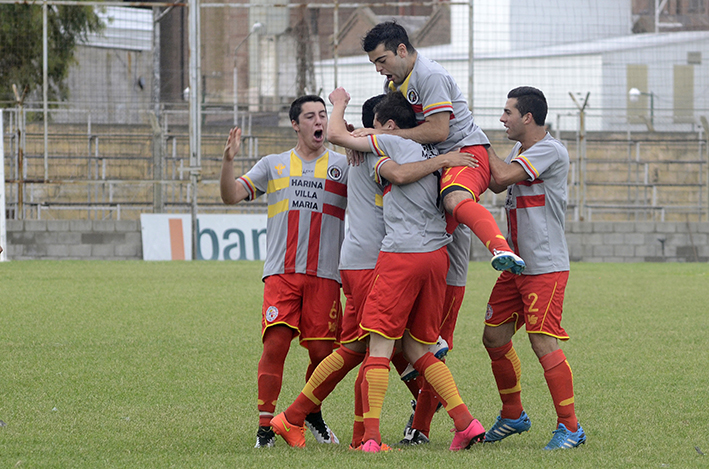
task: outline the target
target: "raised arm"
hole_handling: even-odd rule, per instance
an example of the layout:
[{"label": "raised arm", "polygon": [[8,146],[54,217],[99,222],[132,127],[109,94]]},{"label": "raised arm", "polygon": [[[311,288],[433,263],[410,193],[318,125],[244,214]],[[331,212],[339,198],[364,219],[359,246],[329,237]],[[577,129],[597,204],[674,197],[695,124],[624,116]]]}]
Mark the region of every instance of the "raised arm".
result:
[{"label": "raised arm", "polygon": [[333,106],[328,126],[327,137],[330,142],[350,149],[362,152],[370,152],[369,142],[367,137],[354,137],[347,128],[347,124],[344,118],[345,110],[350,99],[350,95],[340,86],[329,95],[329,99]]},{"label": "raised arm", "polygon": [[224,150],[220,179],[220,190],[222,201],[226,204],[231,205],[236,204],[244,200],[248,197],[248,193],[245,187],[240,183],[236,181],[233,164],[233,161],[241,146],[241,137],[242,131],[238,126],[231,130],[226,144]]}]

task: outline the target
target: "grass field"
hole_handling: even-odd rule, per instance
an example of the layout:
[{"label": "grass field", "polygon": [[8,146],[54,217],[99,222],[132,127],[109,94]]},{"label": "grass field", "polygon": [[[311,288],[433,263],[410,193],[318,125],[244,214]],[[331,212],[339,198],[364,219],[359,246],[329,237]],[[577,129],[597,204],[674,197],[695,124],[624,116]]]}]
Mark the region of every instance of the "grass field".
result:
[{"label": "grass field", "polygon": [[[523,332],[514,340],[523,365],[523,403],[533,422],[531,431],[493,445],[482,445],[461,453],[449,453],[451,420],[441,412],[433,420],[430,445],[377,455],[348,452],[346,444],[333,447],[318,446],[308,433],[306,450],[291,449],[281,440],[270,450],[255,450],[256,410],[256,367],[260,352],[261,262],[175,262],[27,261],[0,264],[0,421],[0,467],[105,468],[146,467],[304,467],[441,467],[518,468],[553,467],[601,468],[616,467],[709,467],[709,317],[706,296],[709,291],[709,264],[574,264],[567,290],[564,325],[573,338],[563,346],[575,375],[576,409],[589,440],[577,450],[542,452],[555,424],[554,410],[539,365]],[[447,360],[466,403],[486,427],[494,421],[500,406],[488,359],[481,344],[482,316],[496,273],[485,264],[473,263],[456,333],[455,349]],[[382,418],[383,441],[398,442],[410,412],[408,392],[393,372]],[[345,444],[351,435],[353,373],[324,403],[324,417]],[[302,387],[307,358],[305,351],[293,342],[278,411],[293,400]]]}]

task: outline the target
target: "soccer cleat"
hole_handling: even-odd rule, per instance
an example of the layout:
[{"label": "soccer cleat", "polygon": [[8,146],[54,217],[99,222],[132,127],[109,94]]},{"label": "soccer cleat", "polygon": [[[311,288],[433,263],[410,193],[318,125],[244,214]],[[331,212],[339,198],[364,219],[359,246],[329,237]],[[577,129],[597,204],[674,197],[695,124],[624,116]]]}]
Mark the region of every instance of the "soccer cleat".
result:
[{"label": "soccer cleat", "polygon": [[405,427],[403,435],[406,437],[407,433],[411,430],[413,423],[415,413],[416,405],[416,400],[412,399],[410,402],[412,410],[412,412]]},{"label": "soccer cleat", "polygon": [[378,444],[375,440],[371,439],[354,449],[364,452],[371,453],[385,452],[393,450],[390,446],[384,443]]},{"label": "soccer cleat", "polygon": [[[417,401],[412,399],[411,401],[412,413],[408,420],[403,433],[405,438],[412,428],[416,407],[416,403]],[[439,401],[436,408],[435,413],[437,413],[443,408],[443,404]]]},{"label": "soccer cleat", "polygon": [[339,440],[336,436],[324,421],[322,417],[322,413],[319,411],[308,415],[305,419],[305,425],[312,433],[318,443],[325,444],[339,444]]},{"label": "soccer cleat", "polygon": [[405,369],[401,374],[400,376],[402,381],[407,382],[415,379],[418,377],[419,373],[413,366],[413,365],[409,363]]},{"label": "soccer cleat", "polygon": [[487,431],[484,442],[496,442],[514,434],[520,434],[529,430],[531,426],[531,422],[525,411],[523,411],[518,419],[510,419],[502,418],[498,415],[495,424]]},{"label": "soccer cleat", "polygon": [[410,428],[405,432],[404,438],[397,444],[405,446],[411,446],[430,443],[430,441],[428,437],[418,430]]},{"label": "soccer cleat", "polygon": [[553,431],[553,436],[549,443],[543,448],[546,450],[567,449],[577,447],[586,442],[586,435],[580,424],[578,424],[578,428],[576,432],[572,432],[567,429],[564,424],[559,423],[556,430]]},{"label": "soccer cleat", "polygon": [[477,419],[474,419],[464,431],[454,431],[455,435],[449,449],[452,451],[457,451],[469,448],[472,445],[483,441],[485,436],[485,430],[484,428]]},{"label": "soccer cleat", "polygon": [[376,442],[375,440],[371,439],[363,443],[360,447],[362,452],[371,453],[376,453],[381,451],[381,445]]},{"label": "soccer cleat", "polygon": [[493,257],[491,260],[492,267],[496,270],[501,271],[509,271],[514,274],[519,275],[524,271],[526,265],[523,259],[511,251],[507,251],[493,250]]},{"label": "soccer cleat", "polygon": [[283,438],[290,446],[304,448],[306,443],[304,435],[305,427],[291,424],[287,419],[284,412],[282,412],[275,416],[270,422],[274,432]]},{"label": "soccer cleat", "polygon": [[274,432],[271,427],[267,426],[260,426],[257,432],[257,438],[255,448],[273,447],[275,443],[275,436]]},{"label": "soccer cleat", "polygon": [[[440,335],[436,343],[429,345],[428,350],[433,353],[436,358],[440,360],[444,358],[447,354],[449,350],[448,342],[443,339]],[[400,376],[402,381],[407,382],[413,380],[419,376],[419,372],[409,363],[406,369],[402,372]]]}]

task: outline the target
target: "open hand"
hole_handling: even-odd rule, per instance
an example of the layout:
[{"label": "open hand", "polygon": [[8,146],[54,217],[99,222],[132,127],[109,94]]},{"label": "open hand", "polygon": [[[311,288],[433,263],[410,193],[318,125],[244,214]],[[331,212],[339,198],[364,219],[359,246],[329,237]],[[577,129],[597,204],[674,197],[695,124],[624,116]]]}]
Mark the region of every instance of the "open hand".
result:
[{"label": "open hand", "polygon": [[242,131],[240,127],[235,127],[230,131],[229,136],[224,149],[224,154],[223,156],[224,160],[231,162],[239,152],[241,145],[241,139]]}]

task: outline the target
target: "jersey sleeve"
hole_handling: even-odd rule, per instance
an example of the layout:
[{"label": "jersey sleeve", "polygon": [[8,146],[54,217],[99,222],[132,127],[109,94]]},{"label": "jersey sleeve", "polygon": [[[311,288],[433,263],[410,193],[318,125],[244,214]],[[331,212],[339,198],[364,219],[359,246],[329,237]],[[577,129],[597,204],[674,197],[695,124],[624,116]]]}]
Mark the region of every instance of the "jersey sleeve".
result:
[{"label": "jersey sleeve", "polygon": [[375,164],[375,182],[382,184],[384,179],[380,173],[380,169],[383,164],[390,160],[398,164],[403,164],[422,161],[427,158],[427,154],[424,148],[419,144],[412,140],[402,138],[394,135],[381,134],[379,135],[369,135],[370,147],[377,160]]},{"label": "jersey sleeve", "polygon": [[529,176],[529,181],[534,181],[553,164],[559,159],[558,150],[552,145],[542,142],[538,142],[529,149],[511,159],[511,161],[515,161],[520,164]]},{"label": "jersey sleeve", "polygon": [[425,117],[441,112],[453,112],[453,108],[452,97],[450,91],[450,84],[446,76],[440,73],[434,72],[423,78],[420,88],[422,108],[422,111]]},{"label": "jersey sleeve", "polygon": [[269,157],[265,157],[260,160],[245,174],[237,179],[246,189],[249,195],[247,200],[251,201],[254,200],[266,192],[268,184],[269,171],[268,170],[269,167],[267,159]]}]

